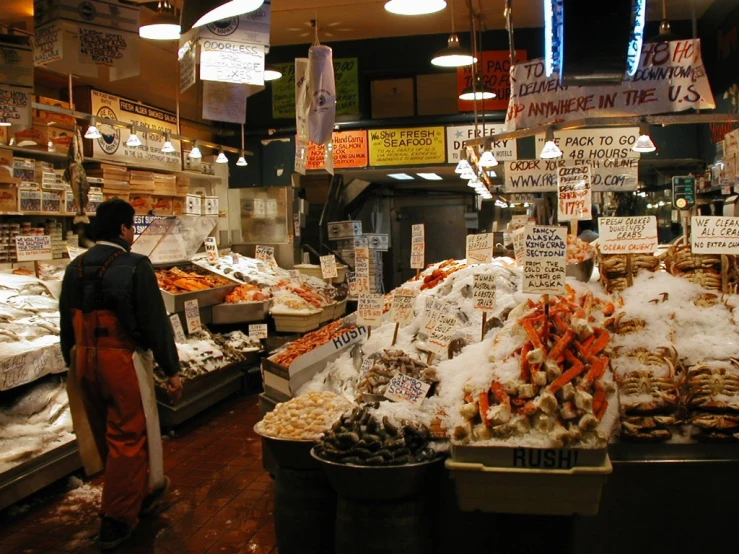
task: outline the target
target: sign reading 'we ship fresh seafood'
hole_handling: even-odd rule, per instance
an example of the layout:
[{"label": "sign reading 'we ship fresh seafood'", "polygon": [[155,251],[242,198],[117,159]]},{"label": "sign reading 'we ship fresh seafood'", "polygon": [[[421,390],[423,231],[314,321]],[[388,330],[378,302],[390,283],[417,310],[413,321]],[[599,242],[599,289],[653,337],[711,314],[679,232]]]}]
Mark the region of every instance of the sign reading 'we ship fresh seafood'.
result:
[{"label": "sign reading 'we ship fresh seafood'", "polygon": [[445,149],[445,127],[425,127],[422,128],[382,129],[369,131],[370,141],[369,146],[371,166],[395,166],[433,164],[441,164],[445,163],[446,154]]},{"label": "sign reading 'we ship fresh seafood'", "polygon": [[[162,135],[137,132],[142,145],[135,148],[126,147],[126,143],[131,133],[129,128],[112,127],[103,123],[96,124],[103,137],[93,141],[93,158],[108,161],[116,161],[159,169],[174,170],[181,170],[181,151],[180,140],[170,139],[176,152],[168,153],[160,152],[166,138]],[[99,117],[150,128],[174,134],[178,133],[176,115],[138,102],[132,101],[113,95],[93,90],[91,94],[92,113]]]},{"label": "sign reading 'we ship fresh seafood'", "polygon": [[643,44],[639,66],[633,76],[626,76],[620,86],[586,87],[570,87],[561,85],[557,73],[547,77],[545,71],[545,60],[541,58],[513,66],[511,73],[511,98],[506,117],[507,130],[535,127],[555,121],[567,121],[589,117],[637,115],[684,111],[690,109],[712,109],[716,107],[701,56],[699,40],[679,40],[675,41]]}]

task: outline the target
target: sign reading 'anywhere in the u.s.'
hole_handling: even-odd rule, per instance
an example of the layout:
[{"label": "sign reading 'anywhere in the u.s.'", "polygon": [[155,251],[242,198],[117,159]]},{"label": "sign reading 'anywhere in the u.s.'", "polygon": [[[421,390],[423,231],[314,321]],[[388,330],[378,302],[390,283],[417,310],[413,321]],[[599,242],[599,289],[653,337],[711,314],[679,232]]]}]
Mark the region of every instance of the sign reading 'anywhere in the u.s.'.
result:
[{"label": "sign reading 'anywhere in the u.s.'", "polygon": [[639,65],[633,76],[626,76],[620,86],[573,87],[561,85],[557,73],[547,77],[545,71],[545,60],[542,58],[514,65],[511,72],[511,98],[506,117],[507,130],[529,128],[557,121],[567,121],[589,117],[638,115],[684,111],[691,109],[712,109],[716,107],[701,56],[699,40],[678,40],[674,41],[644,44]]}]

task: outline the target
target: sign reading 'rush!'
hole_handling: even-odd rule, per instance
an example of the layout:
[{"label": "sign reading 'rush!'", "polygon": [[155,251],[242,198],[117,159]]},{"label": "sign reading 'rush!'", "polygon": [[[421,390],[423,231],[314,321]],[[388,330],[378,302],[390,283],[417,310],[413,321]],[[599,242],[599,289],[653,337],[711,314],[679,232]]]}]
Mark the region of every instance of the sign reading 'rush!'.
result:
[{"label": "sign reading 'rush!'", "polygon": [[[333,146],[334,168],[363,168],[367,166],[368,162],[367,131],[347,131],[333,133]],[[307,167],[308,170],[320,170],[325,169],[325,164],[326,146],[311,143],[310,146]]]},{"label": "sign reading 'rush!'", "polygon": [[[478,110],[497,111],[507,110],[510,97],[510,70],[511,66],[509,50],[487,51],[481,53],[478,63],[477,72],[483,84],[496,94],[495,98],[478,103]],[[472,65],[457,69],[458,95],[462,93],[465,89],[472,86]],[[464,112],[474,111],[475,102],[458,100],[458,110]],[[527,50],[517,50],[516,55],[518,62],[527,61]]]}]

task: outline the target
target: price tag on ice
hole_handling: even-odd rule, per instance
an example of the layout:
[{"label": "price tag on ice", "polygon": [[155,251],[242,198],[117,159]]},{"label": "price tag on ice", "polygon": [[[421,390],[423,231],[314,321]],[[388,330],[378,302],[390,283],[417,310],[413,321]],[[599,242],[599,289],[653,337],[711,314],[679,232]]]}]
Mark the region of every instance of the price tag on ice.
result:
[{"label": "price tag on ice", "polygon": [[207,237],[205,240],[205,248],[209,262],[213,263],[217,262],[219,257],[218,252],[217,242],[215,237]]},{"label": "price tag on ice", "polygon": [[336,259],[334,255],[329,255],[320,257],[320,262],[322,273],[323,279],[329,279],[338,277],[338,273],[336,265]]},{"label": "price tag on ice", "polygon": [[17,259],[19,262],[26,261],[32,261],[49,260],[53,259],[51,235],[37,235],[33,236],[16,236],[16,247]]},{"label": "price tag on ice", "polygon": [[186,336],[183,329],[179,316],[176,314],[171,314],[170,319],[174,334],[175,342],[182,344],[186,343]]},{"label": "price tag on ice", "polygon": [[199,311],[198,299],[193,299],[184,302],[186,323],[188,330],[190,334],[196,333],[202,330],[202,326]]},{"label": "price tag on ice", "polygon": [[511,236],[515,255],[516,263],[519,267],[523,266],[525,254],[525,240],[526,236],[525,232],[525,228],[521,228],[512,232]]},{"label": "price tag on ice", "polygon": [[379,327],[382,323],[382,319],[384,308],[384,295],[378,294],[361,293],[358,295],[357,318],[357,325],[362,326]]},{"label": "price tag on ice", "polygon": [[739,254],[739,217],[730,217],[706,216],[704,217],[693,217],[691,222],[692,226],[691,239],[692,243],[691,247],[694,254],[718,254],[735,255]]},{"label": "price tag on ice", "polygon": [[412,225],[411,257],[410,264],[411,269],[423,269],[425,265],[425,228],[423,224]]},{"label": "price tag on ice", "polygon": [[526,226],[525,231],[525,254],[522,293],[565,295],[567,246],[567,231],[566,227],[546,226]]},{"label": "price tag on ice", "polygon": [[468,235],[466,238],[466,257],[468,265],[474,264],[491,263],[494,244],[494,238],[493,234],[480,234],[476,235]]},{"label": "price tag on ice", "polygon": [[425,306],[423,319],[421,325],[421,331],[428,335],[430,335],[433,330],[444,313],[451,308],[446,302],[427,297]]},{"label": "price tag on ice", "polygon": [[398,373],[393,377],[388,385],[384,396],[392,401],[401,402],[406,402],[418,406],[422,404],[431,386],[431,385],[422,381],[401,373]]},{"label": "price tag on ice", "polygon": [[599,229],[599,248],[603,254],[622,254],[645,253],[655,253],[658,247],[657,220],[655,216],[644,216],[640,217],[602,217],[598,219]]},{"label": "price tag on ice", "polygon": [[431,351],[438,355],[442,355],[446,352],[451,341],[457,324],[456,318],[447,313],[438,318],[436,325],[429,336],[428,346]]},{"label": "price tag on ice", "polygon": [[415,315],[413,307],[415,302],[416,294],[410,291],[401,289],[395,292],[393,296],[390,318],[392,322],[397,323],[403,326],[410,324]]},{"label": "price tag on ice", "polygon": [[374,365],[374,360],[367,358],[362,361],[362,363],[360,369],[360,375],[362,375],[370,371]]},{"label": "price tag on ice", "polygon": [[475,301],[475,309],[478,310],[490,311],[495,309],[496,297],[496,276],[491,274],[474,275],[474,288],[473,293]]},{"label": "price tag on ice", "polygon": [[253,324],[248,326],[249,337],[252,339],[268,339],[268,328],[267,324]]},{"label": "price tag on ice", "polygon": [[288,270],[291,279],[296,281],[300,283],[302,283],[302,275],[300,271],[298,270]]},{"label": "price tag on ice", "polygon": [[232,264],[234,265],[238,265],[240,262],[240,257],[238,253],[233,253],[231,254]]},{"label": "price tag on ice", "polygon": [[269,246],[257,245],[255,249],[255,258],[267,264],[271,267],[277,267],[276,261],[274,257],[274,247]]}]

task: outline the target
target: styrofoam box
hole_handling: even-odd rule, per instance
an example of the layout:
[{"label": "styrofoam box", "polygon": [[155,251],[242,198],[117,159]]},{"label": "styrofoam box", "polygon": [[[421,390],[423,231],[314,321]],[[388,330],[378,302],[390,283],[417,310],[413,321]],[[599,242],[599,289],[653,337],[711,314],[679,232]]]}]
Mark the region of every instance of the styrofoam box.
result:
[{"label": "styrofoam box", "polygon": [[348,221],[328,222],[328,235],[330,240],[353,238],[362,234],[362,222],[355,220]]},{"label": "styrofoam box", "polygon": [[462,511],[476,511],[519,514],[555,515],[597,515],[603,487],[613,469],[609,458],[599,467],[575,467],[563,470],[501,467],[491,467],[478,463],[456,462],[450,459],[446,461],[446,466],[455,482],[458,504]]},{"label": "styrofoam box", "polygon": [[389,234],[364,234],[368,242],[367,246],[372,250],[385,251],[389,250]]},{"label": "styrofoam box", "polygon": [[219,215],[219,198],[216,196],[205,196],[204,198],[202,212],[203,215]]},{"label": "styrofoam box", "polygon": [[202,197],[198,195],[188,194],[186,198],[186,201],[184,209],[184,213],[190,215],[202,215]]}]

